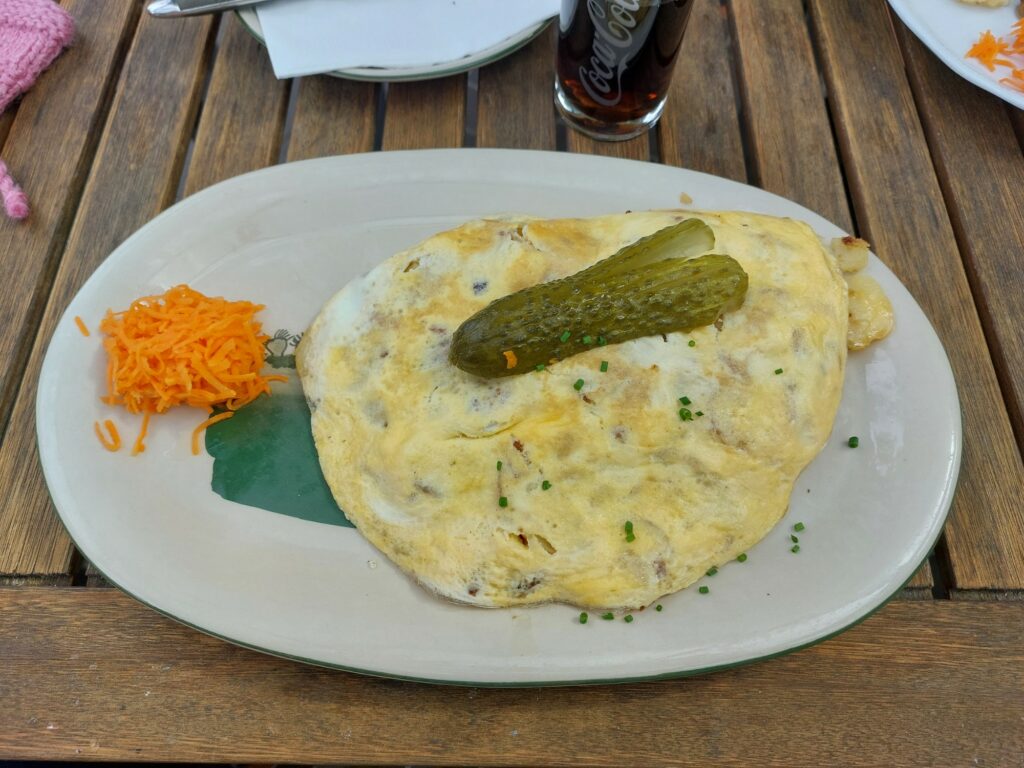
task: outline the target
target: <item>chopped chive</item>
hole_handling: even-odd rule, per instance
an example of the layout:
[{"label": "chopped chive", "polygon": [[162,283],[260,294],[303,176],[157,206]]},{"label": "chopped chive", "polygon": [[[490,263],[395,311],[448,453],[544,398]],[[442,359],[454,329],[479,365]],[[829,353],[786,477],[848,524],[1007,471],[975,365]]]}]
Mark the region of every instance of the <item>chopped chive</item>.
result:
[{"label": "chopped chive", "polygon": [[679,410],[679,416],[682,421],[693,421],[693,414],[689,409],[684,407]]},{"label": "chopped chive", "polygon": [[585,335],[582,337],[582,341],[585,345],[589,345],[588,346],[593,344],[593,340],[591,336],[589,335]]},{"label": "chopped chive", "polygon": [[503,464],[504,463],[500,460],[499,459],[496,463],[496,469],[497,471],[501,471]]},{"label": "chopped chive", "polygon": [[602,614],[601,618],[604,620],[609,621],[614,619],[614,615],[610,612],[605,612],[607,613]]},{"label": "chopped chive", "polygon": [[597,339],[597,345],[600,346],[604,346],[608,343],[607,342],[606,338],[603,336],[598,336]]},{"label": "chopped chive", "polygon": [[547,480],[543,480],[541,486],[542,490],[547,490],[551,488],[552,486],[551,482]]},{"label": "chopped chive", "polygon": [[500,507],[504,508],[508,506],[508,501],[507,497],[503,496],[502,496],[500,497],[499,498],[498,503]]},{"label": "chopped chive", "polygon": [[699,411],[699,410],[695,412],[695,416],[700,417],[701,417],[704,415],[703,411]]},{"label": "chopped chive", "polygon": [[624,529],[627,534],[632,533],[634,529],[633,523],[627,520],[624,526]]},{"label": "chopped chive", "polygon": [[579,623],[582,624],[586,624],[588,620],[588,614],[585,612],[581,612],[579,615]]},{"label": "chopped chive", "polygon": [[630,614],[626,614],[623,619],[626,623],[631,623],[633,620],[633,616]]},{"label": "chopped chive", "polygon": [[849,448],[857,448],[859,444],[859,438],[856,436],[851,436],[848,441]]},{"label": "chopped chive", "polygon": [[699,590],[698,590],[700,594],[708,594],[710,591],[709,587],[705,585],[701,586],[700,585]]},{"label": "chopped chive", "polygon": [[608,361],[601,361],[600,366],[600,370],[602,373],[608,371],[609,364]]},{"label": "chopped chive", "polygon": [[657,604],[655,608],[656,611],[660,612],[663,610],[663,606],[661,604]]},{"label": "chopped chive", "polygon": [[792,554],[793,553],[798,553],[800,550],[800,545],[795,543],[791,549]]},{"label": "chopped chive", "polygon": [[781,375],[783,373],[783,369],[782,368],[778,368],[773,372],[777,375]]},{"label": "chopped chive", "polygon": [[683,396],[679,398],[679,402],[683,405],[686,406],[686,405],[690,405],[692,401],[687,396]]},{"label": "chopped chive", "polygon": [[696,346],[696,341],[692,339],[688,341],[688,346],[691,347],[691,348]]},{"label": "chopped chive", "polygon": [[741,554],[736,557],[738,558],[736,558],[738,562],[742,563],[746,561],[748,557],[746,553],[741,553]]},{"label": "chopped chive", "polygon": [[537,371],[541,371],[545,370],[545,364],[537,364],[536,369]]},{"label": "chopped chive", "polygon": [[790,538],[793,543],[798,543],[799,539],[796,535],[792,534],[791,534]]},{"label": "chopped chive", "polygon": [[800,532],[804,530],[805,526],[803,522],[797,522],[793,527],[795,531]]},{"label": "chopped chive", "polygon": [[635,541],[635,537],[633,523],[630,521],[626,521],[624,528],[625,532],[625,538],[628,544]]},{"label": "chopped chive", "polygon": [[718,570],[717,566],[712,566],[706,573],[707,576],[711,577],[717,574]]},{"label": "chopped chive", "polygon": [[560,342],[564,343],[564,342],[568,341],[571,336],[570,330],[565,330],[559,337]]},{"label": "chopped chive", "polygon": [[583,388],[584,384],[584,380],[581,378],[576,381],[573,385],[573,386],[576,391],[580,391]]}]

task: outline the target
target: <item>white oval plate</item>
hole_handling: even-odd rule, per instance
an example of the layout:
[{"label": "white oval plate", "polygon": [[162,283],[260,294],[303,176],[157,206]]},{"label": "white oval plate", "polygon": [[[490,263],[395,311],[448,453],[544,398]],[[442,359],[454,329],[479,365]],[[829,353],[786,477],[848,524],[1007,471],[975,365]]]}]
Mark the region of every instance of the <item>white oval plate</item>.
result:
[{"label": "white oval plate", "polygon": [[[544,30],[551,20],[546,20],[528,28],[516,31],[495,45],[474,52],[456,60],[415,67],[357,67],[331,71],[324,74],[345,79],[374,82],[401,82],[435,79],[465,72],[491,63],[509,55],[527,44]],[[252,36],[265,46],[265,39],[258,16],[254,8],[246,7],[235,11],[238,18]]]},{"label": "white oval plate", "polygon": [[[582,155],[500,150],[431,150],[336,157],[278,166],[225,181],[177,204],[135,233],[102,264],[75,297],[55,331],[42,370],[36,410],[42,465],[59,514],[78,547],[115,585],[166,615],[233,642],[282,656],[384,676],[475,685],[525,685],[617,681],[688,674],[770,657],[817,641],[848,627],[879,607],[909,579],[938,537],[953,493],[960,457],[960,416],[955,386],[945,352],[920,308],[890,271],[873,256],[868,270],[881,282],[895,306],[897,326],[890,338],[849,359],[844,395],[830,443],[798,480],[788,515],[741,563],[731,563],[709,580],[711,595],[688,589],[661,600],[665,610],[640,612],[633,623],[577,620],[577,611],[563,605],[484,611],[437,600],[408,579],[352,529],[309,522],[225,501],[210,490],[212,457],[190,455],[189,438],[197,413],[173,413],[153,420],[146,453],[136,457],[102,450],[92,430],[93,421],[113,417],[130,443],[138,421],[99,402],[106,363],[98,335],[83,339],[72,319],[81,315],[94,329],[105,311],[185,281],[205,293],[262,302],[265,328],[305,328],[324,301],[347,281],[399,250],[468,219],[507,212],[552,216],[588,216],[634,209],[677,207],[681,192],[708,209],[743,209],[807,220],[825,238],[842,234],[834,225],[790,201],[728,180],[667,166]],[[790,553],[790,527],[805,522],[799,555]],[[854,433],[861,438],[858,450],[845,445]]]},{"label": "white oval plate", "polygon": [[1007,7],[997,8],[966,5],[955,0],[889,0],[890,5],[904,23],[932,52],[958,75],[1020,109],[1024,109],[1024,94],[1000,83],[999,79],[1008,75],[1008,70],[1000,68],[991,73],[976,60],[964,57],[968,50],[985,30],[991,30],[997,37],[1009,34],[1011,25],[1018,20],[1014,10],[1017,0],[1013,0]]}]

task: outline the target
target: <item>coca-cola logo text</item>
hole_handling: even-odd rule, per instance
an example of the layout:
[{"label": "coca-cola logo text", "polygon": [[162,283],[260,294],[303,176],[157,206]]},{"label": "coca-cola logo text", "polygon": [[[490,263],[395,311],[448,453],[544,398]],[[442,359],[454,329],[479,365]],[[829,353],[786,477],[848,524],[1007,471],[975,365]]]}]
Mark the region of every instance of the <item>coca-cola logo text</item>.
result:
[{"label": "coca-cola logo text", "polygon": [[643,29],[637,29],[639,12],[641,5],[640,0],[587,0],[587,10],[595,30],[590,61],[581,66],[579,72],[580,80],[589,96],[597,103],[608,107],[617,105],[622,99],[621,78],[629,63],[641,47],[648,31],[654,14],[649,14]]}]

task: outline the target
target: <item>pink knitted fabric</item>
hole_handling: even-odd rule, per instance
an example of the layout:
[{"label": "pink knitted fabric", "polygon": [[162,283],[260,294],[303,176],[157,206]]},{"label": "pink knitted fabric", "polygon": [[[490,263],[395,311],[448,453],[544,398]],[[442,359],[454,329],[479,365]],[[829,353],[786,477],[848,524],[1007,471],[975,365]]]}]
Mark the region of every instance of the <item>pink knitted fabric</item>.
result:
[{"label": "pink knitted fabric", "polygon": [[[13,99],[31,87],[40,73],[47,68],[70,42],[74,32],[74,24],[70,15],[50,0],[0,0],[0,114]],[[25,218],[29,211],[27,198],[10,176],[7,166],[0,160],[0,194],[9,217],[20,219]]]}]

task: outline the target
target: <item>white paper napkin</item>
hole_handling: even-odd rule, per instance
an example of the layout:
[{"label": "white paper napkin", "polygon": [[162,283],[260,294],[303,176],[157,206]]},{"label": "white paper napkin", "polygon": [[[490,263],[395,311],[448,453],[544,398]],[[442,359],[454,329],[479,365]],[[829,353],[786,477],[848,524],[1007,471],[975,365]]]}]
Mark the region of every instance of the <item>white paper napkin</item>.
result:
[{"label": "white paper napkin", "polygon": [[451,62],[491,47],[537,23],[558,13],[560,0],[272,0],[256,8],[275,73],[280,78],[284,78],[357,67],[416,67]]}]

